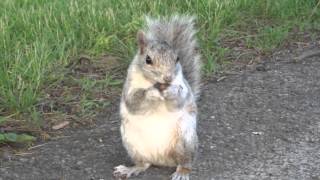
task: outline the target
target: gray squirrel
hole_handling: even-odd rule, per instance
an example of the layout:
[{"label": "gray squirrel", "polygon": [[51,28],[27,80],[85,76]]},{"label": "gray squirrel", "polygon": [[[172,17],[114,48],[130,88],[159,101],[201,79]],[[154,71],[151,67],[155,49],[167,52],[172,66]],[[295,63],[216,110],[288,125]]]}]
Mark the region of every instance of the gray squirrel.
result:
[{"label": "gray squirrel", "polygon": [[190,16],[180,16],[176,15],[169,18],[161,18],[157,19],[146,17],[146,26],[144,30],[137,33],[138,51],[130,65],[127,74],[127,78],[123,88],[122,96],[120,106],[121,125],[120,129],[122,137],[123,144],[135,165],[131,167],[120,165],[114,168],[114,176],[122,179],[130,177],[144,171],[152,165],[176,167],[176,171],[172,175],[172,180],[189,180],[189,173],[191,172],[192,164],[195,158],[198,146],[198,139],[196,130],[197,116],[197,107],[196,102],[200,93],[200,78],[201,64],[200,55],[194,29],[194,18]]}]

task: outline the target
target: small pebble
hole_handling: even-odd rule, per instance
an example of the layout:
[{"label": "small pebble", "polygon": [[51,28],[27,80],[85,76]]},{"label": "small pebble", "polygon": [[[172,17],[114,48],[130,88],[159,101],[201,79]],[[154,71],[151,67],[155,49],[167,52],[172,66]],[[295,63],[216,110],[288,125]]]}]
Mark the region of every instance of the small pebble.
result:
[{"label": "small pebble", "polygon": [[84,170],[88,173],[90,173],[92,170],[92,168],[85,168]]},{"label": "small pebble", "polygon": [[264,133],[260,132],[252,132],[252,134],[257,135],[262,135]]}]

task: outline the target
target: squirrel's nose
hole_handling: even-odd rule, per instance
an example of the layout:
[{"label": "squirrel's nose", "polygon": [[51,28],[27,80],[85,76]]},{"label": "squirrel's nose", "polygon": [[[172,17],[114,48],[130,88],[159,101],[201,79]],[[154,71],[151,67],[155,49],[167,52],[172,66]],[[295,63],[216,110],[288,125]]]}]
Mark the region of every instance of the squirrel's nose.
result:
[{"label": "squirrel's nose", "polygon": [[166,83],[170,83],[172,80],[172,76],[170,75],[168,75],[164,77],[164,81],[166,81]]}]

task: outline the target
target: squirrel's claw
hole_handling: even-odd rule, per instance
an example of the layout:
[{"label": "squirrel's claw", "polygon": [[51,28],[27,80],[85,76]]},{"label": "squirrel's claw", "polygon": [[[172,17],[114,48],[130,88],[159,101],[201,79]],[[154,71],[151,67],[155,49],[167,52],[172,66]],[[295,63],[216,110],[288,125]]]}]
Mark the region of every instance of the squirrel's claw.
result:
[{"label": "squirrel's claw", "polygon": [[139,174],[147,169],[150,165],[151,164],[145,164],[142,166],[137,166],[127,167],[123,165],[120,165],[114,168],[113,176],[117,178],[118,179],[126,179],[132,176],[132,175],[135,176],[139,175]]},{"label": "squirrel's claw", "polygon": [[118,179],[126,179],[130,177],[131,175],[129,170],[126,166],[120,165],[116,167],[114,167],[114,169],[113,176],[117,178]]},{"label": "squirrel's claw", "polygon": [[156,100],[160,99],[163,100],[163,98],[158,89],[154,88],[150,89],[148,92],[147,90],[147,95],[148,99]]},{"label": "squirrel's claw", "polygon": [[163,91],[163,95],[164,97],[169,99],[173,99],[177,97],[181,94],[182,90],[182,87],[179,85],[180,86],[176,85],[172,85],[170,86],[165,90]]},{"label": "squirrel's claw", "polygon": [[174,173],[173,173],[171,177],[172,177],[171,180],[190,180],[189,175],[189,174],[182,173],[176,172]]}]

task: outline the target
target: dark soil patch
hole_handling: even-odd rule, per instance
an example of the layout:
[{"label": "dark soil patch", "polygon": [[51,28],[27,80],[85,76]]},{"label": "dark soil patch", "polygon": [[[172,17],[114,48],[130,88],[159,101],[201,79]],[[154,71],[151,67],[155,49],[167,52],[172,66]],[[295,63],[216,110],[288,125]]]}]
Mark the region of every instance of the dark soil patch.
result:
[{"label": "dark soil patch", "polygon": [[38,108],[42,113],[46,123],[45,129],[49,130],[54,124],[58,124],[62,121],[71,121],[71,127],[75,127],[79,125],[84,126],[88,126],[92,125],[96,115],[106,110],[110,105],[120,94],[124,76],[123,70],[125,65],[121,64],[119,60],[108,55],[98,59],[92,59],[88,57],[82,56],[75,59],[69,63],[65,70],[63,77],[57,82],[45,89],[46,96],[39,103]]},{"label": "dark soil patch", "polygon": [[[36,106],[39,120],[39,124],[30,123],[30,121],[19,118],[13,117],[5,122],[0,124],[0,132],[4,133],[9,132],[13,132],[18,134],[25,133],[37,136],[40,144],[44,140],[48,140],[62,135],[71,128],[77,128],[95,126],[94,122],[97,115],[109,110],[111,105],[120,95],[126,67],[119,59],[109,56],[105,56],[95,59],[85,56],[81,56],[74,59],[65,67],[54,72],[49,76],[53,78],[43,87],[43,97]],[[22,144],[14,144],[4,144],[0,145],[0,151],[21,151],[16,147],[27,147]],[[58,129],[52,128],[63,123],[68,124]]]}]

